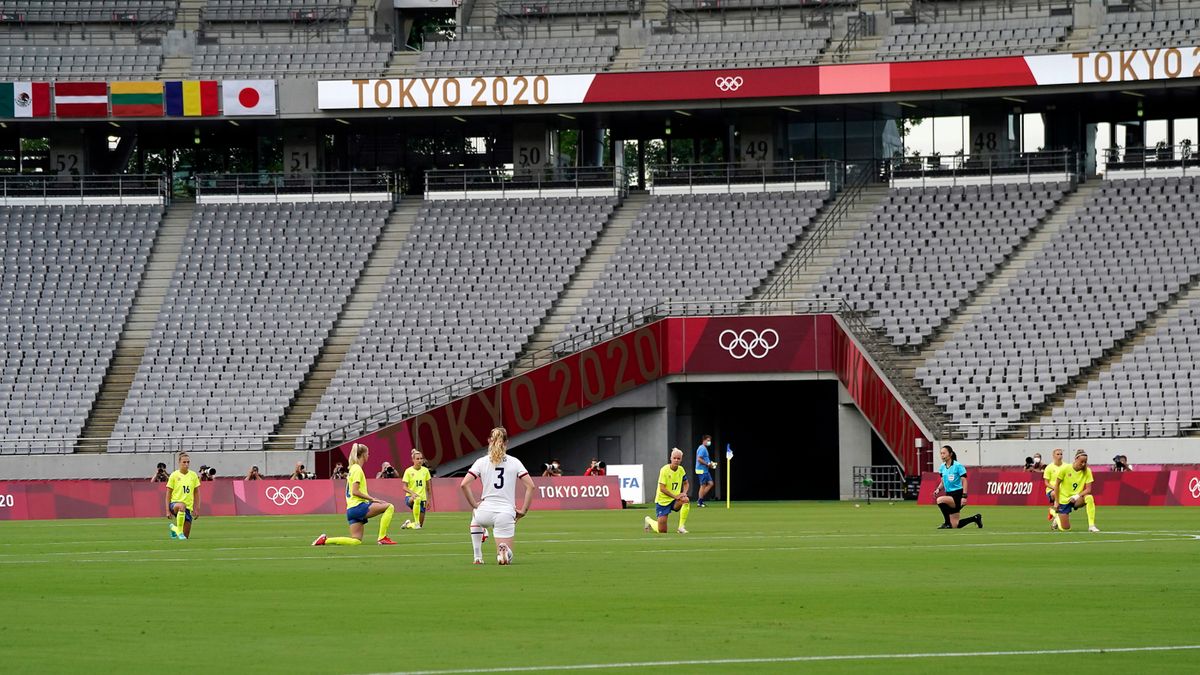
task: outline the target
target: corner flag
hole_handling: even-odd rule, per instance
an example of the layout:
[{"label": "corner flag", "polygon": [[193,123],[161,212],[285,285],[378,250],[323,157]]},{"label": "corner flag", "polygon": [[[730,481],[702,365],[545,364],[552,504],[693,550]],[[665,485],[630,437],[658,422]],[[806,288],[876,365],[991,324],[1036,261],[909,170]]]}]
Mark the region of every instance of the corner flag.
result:
[{"label": "corner flag", "polygon": [[725,492],[726,496],[726,504],[728,510],[730,507],[730,485],[731,465],[731,461],[734,455],[733,451],[730,444],[727,444],[726,451],[726,457],[727,463],[725,468],[726,482],[726,488]]}]

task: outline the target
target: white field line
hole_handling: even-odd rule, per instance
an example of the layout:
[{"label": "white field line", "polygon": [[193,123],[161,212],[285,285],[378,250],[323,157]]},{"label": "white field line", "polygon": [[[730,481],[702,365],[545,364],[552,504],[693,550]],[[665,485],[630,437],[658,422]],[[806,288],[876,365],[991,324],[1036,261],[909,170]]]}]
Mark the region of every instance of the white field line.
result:
[{"label": "white field line", "polygon": [[[318,555],[303,555],[298,553],[306,547],[298,545],[286,547],[258,547],[202,549],[195,558],[166,558],[156,555],[152,557],[99,559],[82,556],[113,554],[139,555],[167,553],[176,554],[177,550],[163,549],[112,551],[46,553],[37,557],[6,560],[0,558],[0,564],[42,564],[54,562],[111,563],[210,562],[243,562],[255,560],[328,560],[336,558],[379,558],[385,556],[330,552]],[[810,551],[937,549],[1031,546],[1086,545],[1149,542],[1171,543],[1200,541],[1200,535],[1175,533],[1151,537],[1115,539],[1092,537],[1054,541],[996,542],[930,544],[819,546],[699,548],[687,547],[622,550],[620,554],[662,554],[708,552],[787,552]],[[203,553],[215,551],[240,551],[251,553],[266,550],[296,550],[298,555],[278,556],[262,556],[252,555],[205,557]],[[468,554],[457,552],[393,553],[389,551],[387,558],[428,558],[461,556],[465,558]],[[521,554],[530,556],[583,554],[594,555],[594,551],[526,551]],[[651,541],[653,537],[645,537],[639,541]],[[176,542],[175,546],[185,547],[188,545]],[[18,554],[6,554],[2,557],[14,557]],[[465,543],[455,545],[467,549]],[[783,539],[787,535],[780,535],[774,538]],[[372,546],[368,541],[362,546]]]}]

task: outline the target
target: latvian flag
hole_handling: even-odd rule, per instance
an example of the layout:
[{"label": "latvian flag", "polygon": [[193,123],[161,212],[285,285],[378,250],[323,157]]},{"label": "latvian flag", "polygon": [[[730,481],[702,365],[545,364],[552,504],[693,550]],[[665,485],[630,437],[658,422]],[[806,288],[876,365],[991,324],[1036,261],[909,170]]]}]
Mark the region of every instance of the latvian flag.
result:
[{"label": "latvian flag", "polygon": [[211,80],[203,81],[169,81],[165,83],[165,103],[167,116],[174,117],[207,116],[215,116],[219,114],[218,104],[219,100],[217,81]]},{"label": "latvian flag", "polygon": [[54,88],[55,116],[61,118],[108,117],[108,87],[106,82],[56,82]]},{"label": "latvian flag", "polygon": [[161,117],[163,113],[163,82],[141,81],[139,82],[111,82],[109,88],[112,116],[117,117]]},{"label": "latvian flag", "polygon": [[0,118],[39,118],[50,117],[50,84],[43,82],[6,82],[0,84]]}]

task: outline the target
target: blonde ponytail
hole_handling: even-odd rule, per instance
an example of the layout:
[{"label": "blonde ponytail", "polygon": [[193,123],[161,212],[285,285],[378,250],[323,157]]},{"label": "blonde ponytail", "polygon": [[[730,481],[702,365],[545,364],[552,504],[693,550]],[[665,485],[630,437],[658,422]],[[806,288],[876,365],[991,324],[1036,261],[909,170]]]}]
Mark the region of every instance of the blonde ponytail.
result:
[{"label": "blonde ponytail", "polygon": [[355,443],[352,447],[348,459],[349,465],[361,465],[364,461],[363,457],[367,454],[368,448],[365,444],[359,443]]},{"label": "blonde ponytail", "polygon": [[507,447],[507,431],[502,427],[497,427],[492,430],[489,439],[488,454],[490,462],[494,465],[502,463],[506,455]]}]

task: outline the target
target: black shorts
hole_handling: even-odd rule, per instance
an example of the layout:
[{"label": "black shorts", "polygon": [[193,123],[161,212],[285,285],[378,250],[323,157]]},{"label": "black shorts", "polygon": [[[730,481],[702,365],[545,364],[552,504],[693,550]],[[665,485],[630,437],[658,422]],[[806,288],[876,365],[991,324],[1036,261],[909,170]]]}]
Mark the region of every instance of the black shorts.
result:
[{"label": "black shorts", "polygon": [[954,499],[954,509],[958,510],[962,508],[962,504],[966,497],[963,490],[956,490],[952,491],[947,491],[947,495]]}]

